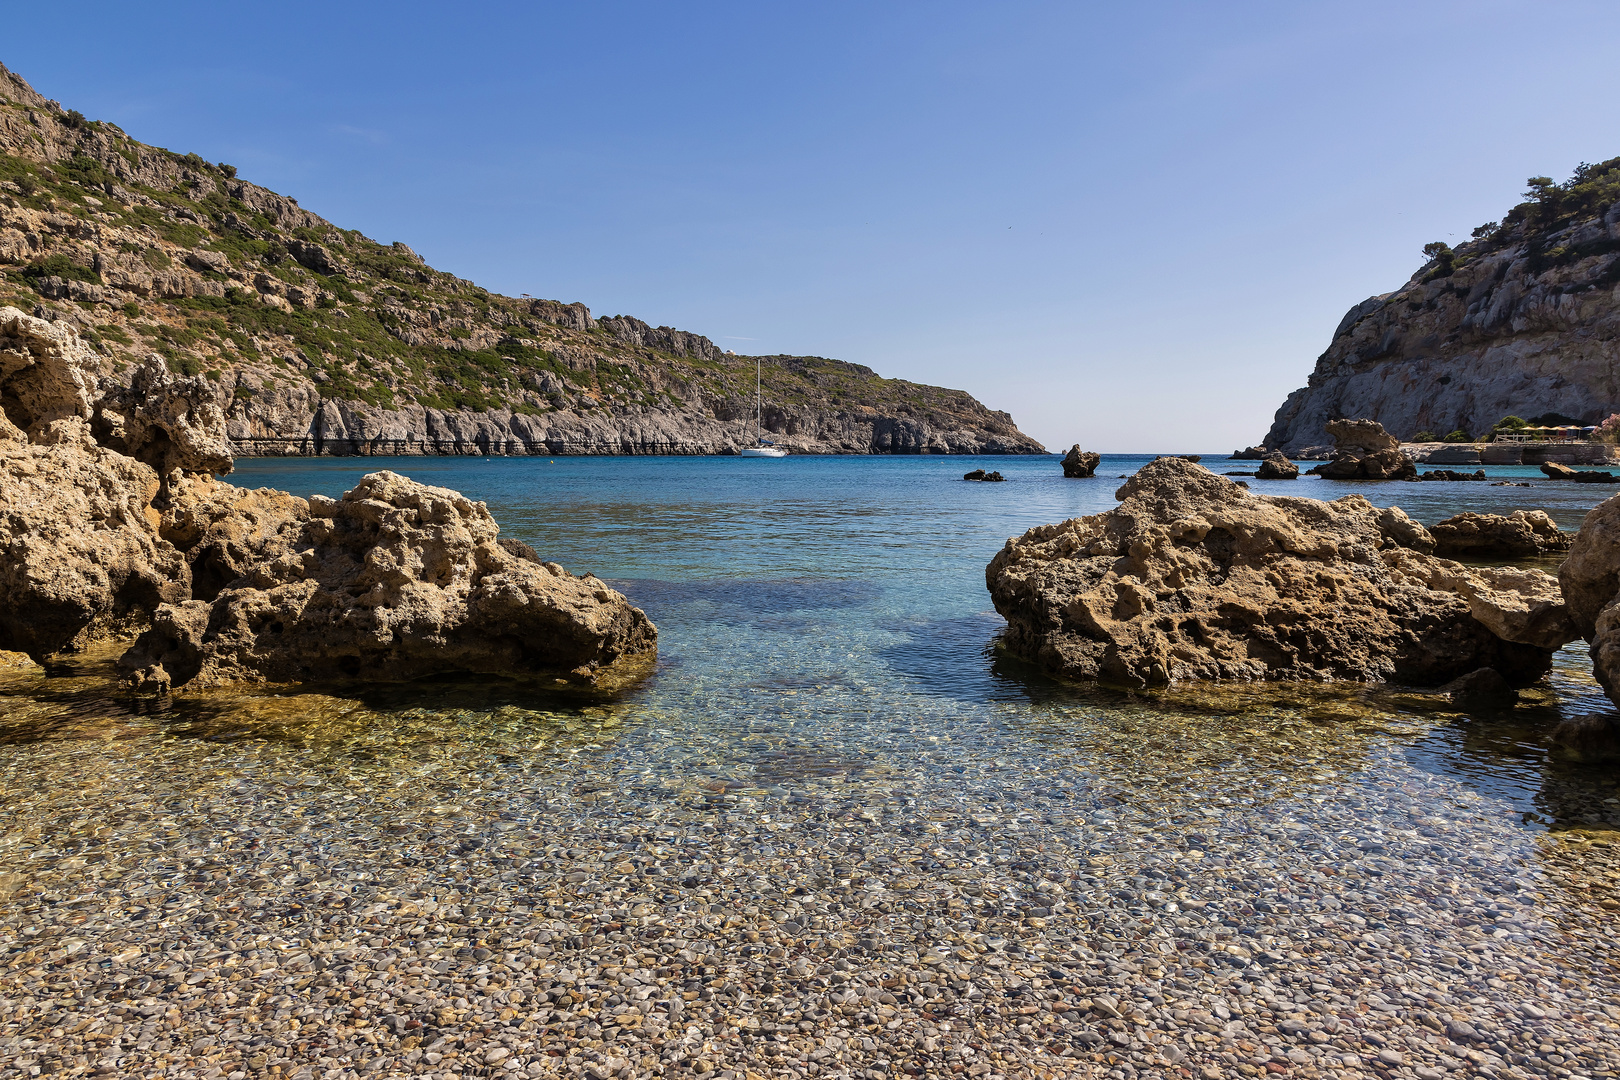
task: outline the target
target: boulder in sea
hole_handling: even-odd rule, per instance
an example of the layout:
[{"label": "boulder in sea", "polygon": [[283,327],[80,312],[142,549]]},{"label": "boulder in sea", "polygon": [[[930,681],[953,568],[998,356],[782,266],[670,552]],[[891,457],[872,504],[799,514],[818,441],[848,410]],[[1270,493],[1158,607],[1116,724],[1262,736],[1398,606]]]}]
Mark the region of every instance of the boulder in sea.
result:
[{"label": "boulder in sea", "polygon": [[1100,462],[1100,455],[1094,452],[1081,451],[1078,444],[1074,444],[1061,461],[1064,477],[1069,478],[1085,478],[1092,477]]},{"label": "boulder in sea", "polygon": [[1268,450],[1263,446],[1251,446],[1245,449],[1234,451],[1229,460],[1264,460],[1268,455]]},{"label": "boulder in sea", "polygon": [[1538,571],[1478,571],[1431,556],[1433,538],[1397,508],[1380,509],[1356,495],[1329,502],[1293,497],[1255,495],[1195,464],[1162,458],[1147,465],[1117,491],[1121,505],[1109,512],[1036,528],[1008,542],[987,568],[987,584],[996,608],[1008,620],[1004,646],[1058,676],[1136,687],[1196,679],[1383,680],[1434,687],[1483,668],[1494,668],[1511,686],[1528,686],[1548,670],[1553,651],[1574,637],[1555,578]]},{"label": "boulder in sea", "polygon": [[1576,470],[1558,462],[1547,462],[1540,466],[1541,471],[1551,479],[1572,481],[1578,483],[1620,483],[1620,477],[1607,471],[1588,470],[1584,471]]},{"label": "boulder in sea", "polygon": [[1520,511],[1507,515],[1485,514],[1470,512],[1460,513],[1431,526],[1429,530],[1436,543],[1435,553],[1443,557],[1479,559],[1504,558],[1524,558],[1568,549],[1573,536],[1561,531],[1550,516],[1541,510]]},{"label": "boulder in sea", "polygon": [[1289,480],[1298,479],[1300,469],[1280,451],[1273,450],[1268,453],[1254,475],[1257,479],[1268,480]]},{"label": "boulder in sea", "polygon": [[543,563],[525,546],[499,543],[497,525],[483,503],[385,471],[367,475],[341,499],[311,498],[297,537],[280,556],[258,563],[208,601],[198,600],[159,607],[152,626],[118,662],[130,686],[160,690],[248,681],[293,682],[360,678],[370,681],[404,681],[445,672],[550,673],[589,683],[616,662],[652,655],[657,631],[645,614],[594,576],[575,577],[553,563]]},{"label": "boulder in sea", "polygon": [[1326,430],[1335,439],[1336,449],[1332,459],[1311,471],[1327,479],[1344,480],[1401,480],[1416,477],[1416,466],[1399,449],[1399,440],[1389,434],[1375,420],[1332,420],[1326,424]]},{"label": "boulder in sea", "polygon": [[988,482],[1003,482],[1007,479],[997,471],[988,472],[982,469],[977,469],[964,474],[963,479],[967,481]]}]

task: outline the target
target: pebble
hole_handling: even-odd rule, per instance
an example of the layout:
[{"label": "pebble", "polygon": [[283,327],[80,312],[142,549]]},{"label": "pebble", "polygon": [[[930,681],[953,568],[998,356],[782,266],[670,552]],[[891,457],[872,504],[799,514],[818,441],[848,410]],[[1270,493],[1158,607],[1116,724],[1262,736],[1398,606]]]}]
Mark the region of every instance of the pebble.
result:
[{"label": "pebble", "polygon": [[197,712],[159,718],[35,692],[3,698],[13,739],[0,766],[0,1078],[57,1074],[218,1078],[455,1077],[896,1077],[1612,1076],[1620,1073],[1620,1003],[1613,896],[1620,872],[1605,782],[1548,768],[1547,790],[1589,825],[1541,832],[1485,784],[1423,766],[1416,751],[1445,719],[1364,690],[1238,689],[1102,712],[1084,703],[1051,710],[1042,724],[1009,707],[999,723],[1030,725],[1019,739],[968,728],[944,706],[919,700],[914,715],[841,727],[832,718],[785,738],[781,716],[739,734],[627,704],[404,706],[305,695],[202,698]]}]

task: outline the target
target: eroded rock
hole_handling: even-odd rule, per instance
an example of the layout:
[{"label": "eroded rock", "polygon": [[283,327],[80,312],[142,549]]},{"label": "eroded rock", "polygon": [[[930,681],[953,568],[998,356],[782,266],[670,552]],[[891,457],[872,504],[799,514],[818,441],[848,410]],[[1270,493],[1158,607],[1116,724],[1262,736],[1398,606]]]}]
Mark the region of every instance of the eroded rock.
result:
[{"label": "eroded rock", "polygon": [[1085,478],[1093,476],[1100,462],[1100,455],[1094,452],[1082,451],[1078,444],[1074,444],[1061,461],[1064,476],[1068,478]]},{"label": "eroded rock", "polygon": [[1288,480],[1297,479],[1300,471],[1298,467],[1279,451],[1271,451],[1266,456],[1254,474],[1257,479],[1270,480]]},{"label": "eroded rock", "polygon": [[1416,466],[1399,449],[1399,440],[1385,431],[1376,421],[1364,420],[1331,420],[1325,428],[1335,440],[1336,447],[1332,459],[1311,471],[1327,479],[1348,480],[1403,480],[1417,476]]},{"label": "eroded rock", "polygon": [[152,466],[165,480],[178,470],[181,474],[212,475],[231,473],[233,465],[225,417],[206,378],[171,374],[161,357],[152,354],[135,370],[127,386],[111,383],[95,407],[95,429],[99,442]]},{"label": "eroded rock", "polygon": [[1330,502],[1253,494],[1189,462],[1161,458],[1145,467],[1118,490],[1121,506],[1105,513],[1036,528],[1009,542],[987,568],[987,583],[997,610],[1007,619],[1006,648],[1061,676],[1137,687],[1191,679],[1350,679],[1440,685],[1481,668],[1493,668],[1515,686],[1528,685],[1547,671],[1552,651],[1574,635],[1553,578],[1535,571],[1478,572],[1425,554],[1434,539],[1396,508],[1378,509],[1357,495]]},{"label": "eroded rock", "polygon": [[1519,511],[1506,515],[1463,512],[1438,523],[1429,529],[1436,542],[1436,554],[1453,558],[1520,558],[1569,549],[1572,537],[1560,530],[1551,517],[1541,510]]},{"label": "eroded rock", "polygon": [[155,689],[210,686],[239,681],[287,682],[355,678],[371,681],[404,681],[444,672],[558,672],[586,682],[617,661],[653,653],[657,631],[646,615],[593,576],[577,577],[498,541],[498,527],[483,504],[385,471],[368,475],[340,500],[313,498],[297,543],[222,590],[214,600],[167,605],[119,663],[131,685]]}]

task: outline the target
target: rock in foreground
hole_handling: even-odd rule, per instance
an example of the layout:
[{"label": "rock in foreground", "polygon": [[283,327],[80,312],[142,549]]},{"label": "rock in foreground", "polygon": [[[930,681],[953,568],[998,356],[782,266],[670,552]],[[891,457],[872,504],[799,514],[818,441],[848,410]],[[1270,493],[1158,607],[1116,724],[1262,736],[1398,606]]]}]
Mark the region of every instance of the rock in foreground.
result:
[{"label": "rock in foreground", "polygon": [[1522,558],[1569,549],[1571,540],[1544,511],[1520,511],[1507,515],[1485,514],[1463,512],[1438,523],[1429,529],[1436,542],[1435,554],[1449,558]]},{"label": "rock in foreground", "polygon": [[307,522],[295,549],[256,567],[213,599],[166,606],[119,664],[132,685],[145,688],[202,687],[242,681],[290,682],[350,678],[398,682],[448,672],[558,672],[586,682],[615,661],[652,652],[657,632],[646,615],[593,576],[577,577],[539,559],[523,545],[498,541],[498,527],[482,503],[384,471],[368,475],[340,500],[312,498]]},{"label": "rock in foreground", "polygon": [[1256,495],[1194,464],[1161,458],[1146,466],[1117,491],[1122,505],[1103,514],[1035,528],[1008,543],[987,568],[987,583],[997,610],[1008,620],[1004,646],[1059,676],[1138,687],[1192,679],[1349,679],[1439,685],[1482,668],[1494,668],[1513,686],[1529,685],[1547,670],[1553,650],[1574,637],[1554,578],[1537,571],[1478,572],[1431,556],[1433,538],[1397,508],[1379,509],[1357,495],[1327,503],[1303,498]]},{"label": "rock in foreground", "polygon": [[1100,455],[1094,452],[1081,451],[1079,444],[1074,444],[1061,461],[1064,477],[1069,478],[1087,478],[1093,476],[1100,462]]}]

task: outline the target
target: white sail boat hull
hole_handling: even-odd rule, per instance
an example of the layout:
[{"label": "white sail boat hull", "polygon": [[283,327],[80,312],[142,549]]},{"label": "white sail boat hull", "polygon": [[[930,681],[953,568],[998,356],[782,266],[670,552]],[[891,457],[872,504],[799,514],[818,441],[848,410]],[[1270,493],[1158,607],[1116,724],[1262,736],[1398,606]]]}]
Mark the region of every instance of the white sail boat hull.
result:
[{"label": "white sail boat hull", "polygon": [[763,439],[762,422],[763,407],[762,384],[762,359],[756,358],[756,382],[757,404],[756,427],[756,445],[739,449],[740,456],[754,458],[782,458],[788,456],[788,451]]}]

